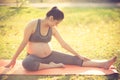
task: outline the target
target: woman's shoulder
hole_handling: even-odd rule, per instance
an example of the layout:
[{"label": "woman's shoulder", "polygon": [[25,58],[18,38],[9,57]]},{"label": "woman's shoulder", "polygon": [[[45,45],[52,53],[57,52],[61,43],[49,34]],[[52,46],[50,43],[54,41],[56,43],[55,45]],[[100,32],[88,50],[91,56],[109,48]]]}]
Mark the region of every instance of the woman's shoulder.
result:
[{"label": "woman's shoulder", "polygon": [[26,28],[31,29],[32,29],[36,26],[38,19],[32,19],[32,20],[28,22]]},{"label": "woman's shoulder", "polygon": [[32,19],[32,20],[27,23],[29,24],[33,24],[37,23],[39,19]]},{"label": "woman's shoulder", "polygon": [[36,25],[39,19],[34,19],[30,20],[27,24],[28,26],[32,26]]}]

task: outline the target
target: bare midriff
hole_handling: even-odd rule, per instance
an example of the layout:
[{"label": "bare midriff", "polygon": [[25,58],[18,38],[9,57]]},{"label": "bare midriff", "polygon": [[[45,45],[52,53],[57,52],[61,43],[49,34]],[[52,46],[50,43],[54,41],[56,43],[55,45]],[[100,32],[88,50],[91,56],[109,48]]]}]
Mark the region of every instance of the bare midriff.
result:
[{"label": "bare midriff", "polygon": [[51,53],[51,49],[48,43],[38,42],[28,42],[27,49],[27,51],[28,53],[39,57],[42,58],[49,56]]}]

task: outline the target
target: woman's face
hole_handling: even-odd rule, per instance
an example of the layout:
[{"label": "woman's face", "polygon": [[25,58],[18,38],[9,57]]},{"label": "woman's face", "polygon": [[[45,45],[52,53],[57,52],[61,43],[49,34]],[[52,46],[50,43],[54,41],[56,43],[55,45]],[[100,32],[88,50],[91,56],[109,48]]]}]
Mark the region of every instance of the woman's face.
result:
[{"label": "woman's face", "polygon": [[49,19],[49,23],[48,23],[50,27],[53,27],[58,25],[62,20],[57,20],[53,19],[53,17],[52,17],[50,18]]},{"label": "woman's face", "polygon": [[52,22],[52,26],[56,26],[62,21],[60,20],[55,20]]}]

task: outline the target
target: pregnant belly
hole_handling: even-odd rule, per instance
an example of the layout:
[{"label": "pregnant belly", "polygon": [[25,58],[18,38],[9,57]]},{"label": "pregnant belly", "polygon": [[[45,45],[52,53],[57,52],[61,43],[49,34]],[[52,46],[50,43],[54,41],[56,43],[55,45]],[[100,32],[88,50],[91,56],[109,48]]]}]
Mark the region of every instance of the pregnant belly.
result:
[{"label": "pregnant belly", "polygon": [[47,43],[34,43],[30,42],[29,44],[28,42],[27,52],[30,54],[32,54],[41,58],[43,58],[51,54],[51,50],[49,44]]}]

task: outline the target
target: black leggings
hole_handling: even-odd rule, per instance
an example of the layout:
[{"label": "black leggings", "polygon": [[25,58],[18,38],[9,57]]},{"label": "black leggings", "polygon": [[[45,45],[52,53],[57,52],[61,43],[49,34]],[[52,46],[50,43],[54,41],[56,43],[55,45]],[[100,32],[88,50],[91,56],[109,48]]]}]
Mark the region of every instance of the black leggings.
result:
[{"label": "black leggings", "polygon": [[31,54],[26,57],[23,61],[22,64],[25,69],[31,71],[35,71],[39,70],[40,63],[50,64],[48,63],[52,62],[57,63],[61,63],[71,65],[77,65],[82,66],[83,62],[83,60],[82,60],[76,56],[74,56],[66,54],[60,53],[61,52],[52,51],[52,53],[48,56],[44,58],[40,58],[36,56],[32,55]]}]

